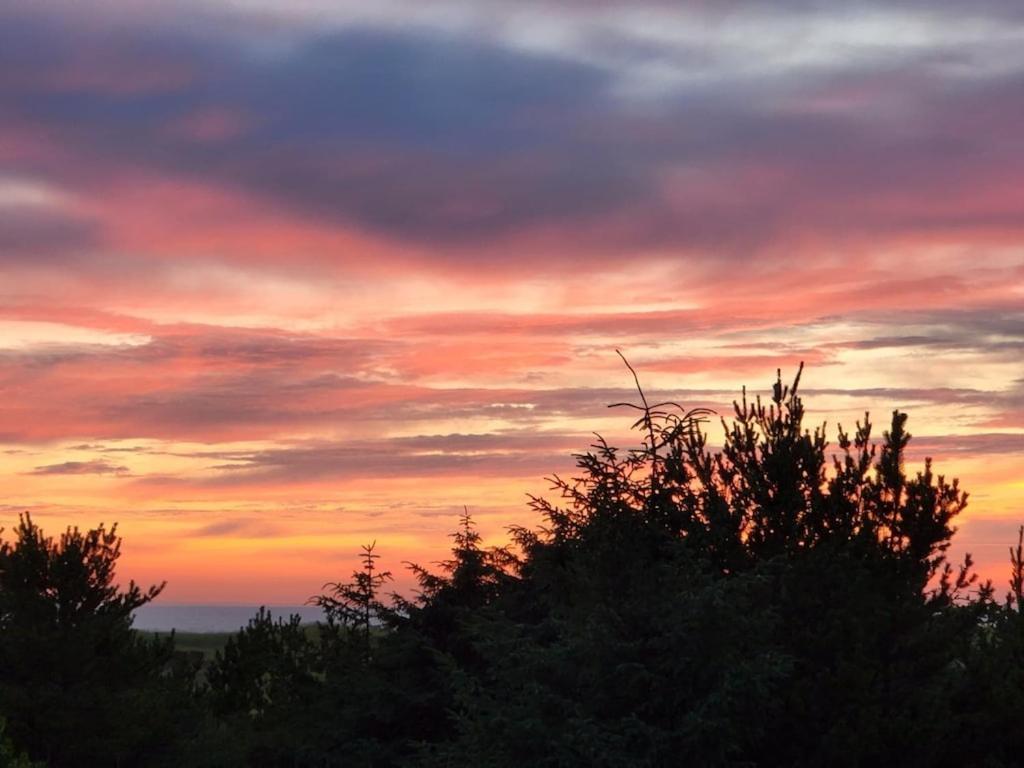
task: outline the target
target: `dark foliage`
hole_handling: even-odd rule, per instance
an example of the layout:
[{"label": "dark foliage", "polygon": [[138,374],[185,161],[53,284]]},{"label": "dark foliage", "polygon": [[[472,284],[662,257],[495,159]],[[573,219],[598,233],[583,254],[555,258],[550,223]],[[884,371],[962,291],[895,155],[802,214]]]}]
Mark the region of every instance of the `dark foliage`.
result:
[{"label": "dark foliage", "polygon": [[0,709],[7,717],[7,732],[11,740],[33,758],[52,766],[173,764],[173,748],[180,717],[188,711],[191,671],[174,664],[173,639],[147,641],[131,630],[132,611],[157,597],[163,585],[144,590],[132,583],[122,592],[114,582],[121,541],[114,528],[101,527],[85,532],[71,527],[56,540],[46,537],[26,513],[21,519],[13,542],[0,542]]},{"label": "dark foliage", "polygon": [[[391,574],[379,571],[374,545],[364,548],[362,569],[312,600],[325,610],[325,621],[311,628],[261,612],[204,668],[190,705],[191,727],[178,729],[182,766],[863,766],[1010,766],[1022,763],[1024,699],[1024,531],[1011,553],[1010,593],[999,603],[990,584],[976,584],[969,557],[957,566],[945,558],[967,495],[925,463],[918,473],[906,472],[907,417],[897,412],[878,441],[867,416],[829,446],[824,426],[807,428],[798,375],[790,387],[777,380],[769,401],[743,396],[725,421],[722,450],[710,449],[705,424],[711,413],[647,401],[638,385],[637,416],[639,447],[623,451],[600,439],[577,459],[577,478],[551,478],[555,498],[531,500],[543,521],[539,529],[514,528],[509,546],[486,549],[467,512],[453,537],[451,555],[436,571],[410,564],[420,588],[412,599],[382,594]],[[93,562],[76,548],[89,543],[44,544],[28,520],[16,546],[3,548],[5,709],[13,744],[41,756],[34,688],[19,681],[22,700],[8,692],[43,627],[59,621],[35,619],[41,586],[19,587],[37,552],[75,551],[72,561]],[[119,639],[96,695],[114,702],[122,691],[141,691],[165,703],[167,647],[139,645],[127,631],[125,608],[153,594],[109,591],[81,611]],[[103,736],[140,764],[158,764],[159,755],[139,751],[160,732],[123,725],[126,736]],[[50,696],[48,706],[63,707],[62,738],[96,749],[75,723],[74,697]],[[98,636],[84,632],[65,653],[82,670]],[[113,536],[99,529],[94,548]]]}]

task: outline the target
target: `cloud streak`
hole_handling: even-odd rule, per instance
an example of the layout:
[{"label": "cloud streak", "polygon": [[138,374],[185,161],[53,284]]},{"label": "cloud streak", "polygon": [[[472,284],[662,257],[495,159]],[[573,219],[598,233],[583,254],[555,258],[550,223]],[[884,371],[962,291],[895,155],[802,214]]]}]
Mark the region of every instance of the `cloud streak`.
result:
[{"label": "cloud streak", "polygon": [[88,461],[68,461],[56,464],[51,464],[37,467],[29,474],[46,476],[59,475],[97,475],[110,474],[120,476],[130,475],[130,469],[126,466],[113,464],[103,460],[92,460]]}]

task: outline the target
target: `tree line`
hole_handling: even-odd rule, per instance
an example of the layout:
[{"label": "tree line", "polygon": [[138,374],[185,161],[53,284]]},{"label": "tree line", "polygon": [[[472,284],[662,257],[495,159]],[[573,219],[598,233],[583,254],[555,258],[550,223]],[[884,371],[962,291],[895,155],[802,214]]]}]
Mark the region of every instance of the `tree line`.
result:
[{"label": "tree line", "polygon": [[637,448],[619,449],[601,439],[577,457],[576,477],[551,477],[553,498],[531,498],[541,526],[512,528],[507,545],[485,548],[468,512],[452,536],[451,557],[434,570],[413,565],[419,589],[413,597],[392,596],[374,545],[364,548],[361,569],[315,598],[325,617],[313,628],[261,611],[207,663],[175,649],[173,636],[151,639],[131,630],[132,613],[163,589],[114,585],[121,541],[114,529],[72,530],[48,539],[27,514],[0,551],[0,766],[650,766],[1015,766],[1024,760],[1024,532],[1010,552],[1008,592],[977,580],[969,557],[952,564],[946,555],[968,496],[955,481],[936,474],[929,459],[916,473],[906,471],[907,416],[897,411],[879,440],[867,416],[829,444],[824,426],[807,428],[798,375],[789,387],[778,377],[770,399],[741,397],[727,420],[722,449],[708,447],[708,413],[646,400],[620,406],[636,409]]}]

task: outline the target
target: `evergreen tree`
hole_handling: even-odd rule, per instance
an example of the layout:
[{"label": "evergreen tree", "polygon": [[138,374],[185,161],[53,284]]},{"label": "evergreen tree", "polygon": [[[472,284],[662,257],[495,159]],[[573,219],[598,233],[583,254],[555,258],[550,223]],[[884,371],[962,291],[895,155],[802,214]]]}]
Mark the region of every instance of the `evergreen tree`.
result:
[{"label": "evergreen tree", "polygon": [[113,526],[82,531],[70,527],[56,540],[45,536],[27,513],[20,518],[14,541],[0,542],[0,711],[6,715],[10,739],[34,758],[53,766],[154,764],[170,754],[175,718],[168,716],[188,694],[180,678],[171,673],[173,639],[149,641],[131,630],[133,612],[160,594],[163,584],[144,590],[132,582],[122,591],[115,581],[121,542]]},{"label": "evergreen tree", "polygon": [[[977,584],[969,555],[956,567],[945,557],[967,494],[933,470],[930,460],[914,475],[905,469],[908,418],[897,411],[879,441],[867,416],[830,447],[824,425],[808,428],[797,377],[788,387],[778,376],[767,401],[744,393],[723,425],[722,449],[710,449],[706,412],[647,400],[633,371],[641,402],[617,405],[638,410],[639,447],[622,451],[601,438],[577,458],[577,477],[551,479],[557,499],[532,498],[541,528],[514,528],[510,546],[485,549],[467,511],[453,536],[451,556],[435,571],[411,564],[419,585],[417,596],[385,605],[380,595],[390,574],[379,571],[373,545],[364,548],[362,569],[314,600],[327,615],[303,664],[278,666],[286,625],[266,622],[217,660],[212,685],[247,693],[233,707],[251,727],[239,765],[455,766],[886,765],[1017,765],[1024,748],[1016,723],[1024,713],[1024,620],[1020,611],[1024,530],[1011,556],[1011,592],[1004,605],[994,602],[991,584]],[[278,727],[296,721],[296,712],[319,721],[302,732],[303,752]]]},{"label": "evergreen tree", "polygon": [[297,615],[276,619],[262,606],[257,614],[216,653],[204,672],[203,697],[215,717],[190,757],[195,765],[210,766],[235,765],[273,766],[323,765],[324,746],[330,712],[324,709],[322,655],[314,636]]},{"label": "evergreen tree", "polygon": [[[808,428],[797,376],[789,386],[778,375],[769,398],[741,396],[723,426],[722,448],[710,448],[707,411],[648,401],[632,368],[640,402],[616,404],[637,411],[638,447],[622,451],[601,438],[577,458],[577,477],[552,477],[555,499],[533,498],[542,526],[514,528],[509,546],[486,549],[468,511],[460,518],[449,557],[434,570],[410,564],[419,586],[414,598],[383,598],[390,577],[371,543],[349,582],[330,583],[314,601],[326,615],[315,629],[261,612],[202,670],[198,698],[182,703],[180,678],[195,671],[169,663],[169,643],[146,644],[130,631],[130,612],[160,591],[112,586],[120,539],[102,527],[85,535],[72,529],[55,544],[24,517],[15,544],[0,544],[0,701],[14,745],[55,765],[318,766],[761,766],[1014,766],[1024,753],[1024,527],[1010,551],[1010,592],[997,603],[991,583],[978,584],[969,555],[955,566],[946,555],[968,495],[925,463],[915,474],[906,470],[907,416],[897,411],[877,441],[868,416],[828,444],[826,424]],[[174,748],[154,748],[153,704],[174,702],[196,722],[180,729],[194,745],[174,763]],[[0,743],[0,755],[18,760]]]},{"label": "evergreen tree", "polygon": [[547,523],[541,531],[518,530],[516,538],[523,554],[514,579],[502,588],[489,630],[473,627],[478,656],[488,661],[477,669],[458,667],[457,739],[435,751],[442,764],[666,765],[685,758],[699,764],[811,765],[938,764],[958,746],[954,723],[965,716],[960,659],[991,609],[991,588],[984,586],[963,606],[972,583],[969,561],[956,570],[944,561],[956,518],[968,501],[956,484],[933,474],[930,461],[912,478],[905,474],[906,416],[897,412],[877,448],[866,419],[852,438],[840,429],[839,453],[829,465],[824,426],[806,430],[798,376],[790,387],[777,378],[770,401],[740,399],[720,451],[709,451],[701,413],[689,413],[671,403],[651,405],[640,392],[641,448],[623,452],[599,439],[592,451],[578,456],[579,477],[552,480],[562,502],[533,501]]},{"label": "evergreen tree", "polygon": [[351,643],[357,646],[365,661],[369,661],[372,655],[374,625],[380,623],[387,610],[380,598],[381,589],[391,578],[391,572],[377,570],[376,563],[380,556],[374,552],[376,541],[362,547],[361,562],[362,568],[353,572],[351,581],[325,584],[326,593],[312,597],[311,602],[323,609],[328,623],[342,628],[342,636]]}]

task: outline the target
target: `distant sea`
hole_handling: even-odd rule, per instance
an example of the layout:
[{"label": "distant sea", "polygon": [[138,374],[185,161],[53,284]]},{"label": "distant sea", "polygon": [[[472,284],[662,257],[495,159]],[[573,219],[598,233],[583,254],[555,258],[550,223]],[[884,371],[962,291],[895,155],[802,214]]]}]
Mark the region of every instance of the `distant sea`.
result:
[{"label": "distant sea", "polygon": [[[259,605],[216,605],[156,604],[150,603],[136,610],[133,625],[135,629],[166,632],[175,629],[180,632],[234,632],[246,625],[259,609]],[[304,623],[323,619],[323,612],[319,607],[308,606],[266,606],[275,619],[280,616],[286,619],[292,614],[298,614]]]}]

